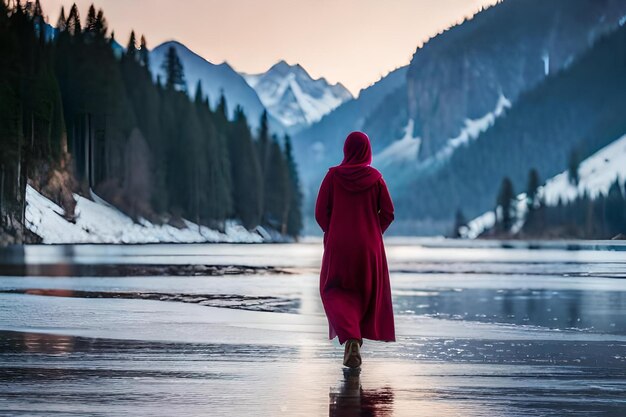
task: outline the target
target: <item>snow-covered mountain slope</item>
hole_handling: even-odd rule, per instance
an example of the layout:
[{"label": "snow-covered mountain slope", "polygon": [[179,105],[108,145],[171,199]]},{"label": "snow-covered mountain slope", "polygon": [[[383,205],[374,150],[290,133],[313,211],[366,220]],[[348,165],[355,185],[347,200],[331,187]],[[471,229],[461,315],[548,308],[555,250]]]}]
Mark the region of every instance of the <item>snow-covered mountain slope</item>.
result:
[{"label": "snow-covered mountain slope", "polygon": [[408,117],[415,120],[415,135],[422,138],[420,159],[429,158],[446,146],[449,138],[455,135],[466,119],[474,119],[489,112],[501,93],[514,104],[523,93],[537,86],[550,74],[555,74],[564,69],[595,42],[615,29],[626,10],[626,3],[622,0],[591,1],[585,0],[526,0],[522,1],[506,0],[486,9],[473,17],[431,39],[416,51],[409,67],[407,78]]},{"label": "snow-covered mountain slope", "polygon": [[28,184],[26,191],[26,223],[29,230],[41,237],[46,244],[74,243],[167,243],[218,242],[238,242],[254,243],[264,241],[259,233],[251,232],[234,222],[227,222],[225,234],[185,220],[187,228],[179,229],[169,225],[156,225],[142,219],[138,224],[129,217],[112,206],[94,196],[95,202],[74,193],[76,203],[76,219],[74,223],[67,221],[63,216],[65,210],[39,193]]},{"label": "snow-covered mountain slope", "polygon": [[[579,181],[577,185],[570,183],[567,170],[548,180],[538,191],[538,196],[549,206],[557,205],[560,201],[566,203],[586,194],[593,199],[601,194],[606,195],[611,185],[617,178],[621,184],[626,180],[626,134],[586,159],[579,165]],[[489,211],[469,222],[465,235],[469,238],[475,238],[495,224],[495,215],[493,211]],[[516,212],[518,217],[518,221],[513,231],[521,229],[521,222],[527,210],[525,192],[517,196]]]},{"label": "snow-covered mountain slope", "polygon": [[[475,139],[493,125],[498,117],[502,116],[507,109],[511,107],[511,102],[501,94],[496,103],[494,110],[488,112],[480,118],[474,119],[466,119],[463,126],[457,136],[448,140],[446,145],[433,156],[420,165],[418,158],[422,138],[413,136],[414,128],[414,120],[410,118],[406,126],[404,136],[390,144],[378,154],[374,158],[376,164],[382,168],[393,165],[396,168],[400,168],[400,165],[406,162],[413,162],[412,166],[416,168],[436,162],[441,162],[450,157],[454,150],[460,146],[464,145]],[[405,166],[402,173],[407,174]]]},{"label": "snow-covered mountain slope", "polygon": [[250,86],[254,88],[262,102],[271,114],[285,126],[292,129],[298,129],[318,121],[324,116],[352,97],[349,91],[339,83],[332,85],[324,78],[314,80],[301,65],[289,65],[284,61],[280,61],[271,67],[267,72],[259,74],[242,74]]},{"label": "snow-covered mountain slope", "polygon": [[404,137],[392,143],[374,157],[375,164],[380,168],[384,168],[393,165],[397,165],[409,162],[410,163],[415,163],[419,154],[419,151],[421,143],[421,138],[417,137],[413,137],[412,133],[414,129],[414,122],[411,118],[406,125]]},{"label": "snow-covered mountain slope", "polygon": [[[208,95],[211,105],[216,106],[222,91],[226,98],[228,107],[232,115],[237,104],[242,106],[251,126],[257,126],[261,115],[265,108],[254,89],[249,86],[242,76],[231,67],[228,63],[214,64],[192,51],[184,45],[175,41],[170,41],[161,44],[152,50],[150,54],[150,61],[151,71],[155,78],[159,74],[164,81],[162,64],[168,49],[174,47],[182,63],[188,92],[193,96],[198,81],[201,81],[204,93]],[[281,130],[282,126],[272,118],[270,122],[274,131]]]}]

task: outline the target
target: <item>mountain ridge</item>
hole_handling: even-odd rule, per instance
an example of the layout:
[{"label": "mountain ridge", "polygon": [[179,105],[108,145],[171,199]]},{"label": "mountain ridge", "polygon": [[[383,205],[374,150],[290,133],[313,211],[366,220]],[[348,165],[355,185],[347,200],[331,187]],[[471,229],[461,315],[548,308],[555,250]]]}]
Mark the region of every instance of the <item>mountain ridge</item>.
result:
[{"label": "mountain ridge", "polygon": [[323,77],[315,79],[299,64],[290,65],[284,60],[280,60],[264,72],[256,74],[241,73],[245,80],[257,93],[261,101],[272,115],[293,132],[301,129],[319,120],[344,102],[352,98],[351,93],[340,83],[331,84]]},{"label": "mountain ridge", "polygon": [[[212,107],[217,106],[222,91],[226,99],[230,116],[232,117],[237,105],[242,107],[247,117],[248,124],[257,128],[261,116],[265,108],[255,90],[251,88],[242,76],[226,61],[216,64],[210,61],[192,50],[181,42],[176,40],[167,40],[150,51],[150,69],[155,79],[159,76],[164,77],[161,66],[168,48],[173,46],[182,62],[188,94],[194,94],[197,82],[201,81],[203,91],[208,97]],[[284,129],[281,123],[274,118],[270,116],[270,126],[275,133],[282,133]]]}]

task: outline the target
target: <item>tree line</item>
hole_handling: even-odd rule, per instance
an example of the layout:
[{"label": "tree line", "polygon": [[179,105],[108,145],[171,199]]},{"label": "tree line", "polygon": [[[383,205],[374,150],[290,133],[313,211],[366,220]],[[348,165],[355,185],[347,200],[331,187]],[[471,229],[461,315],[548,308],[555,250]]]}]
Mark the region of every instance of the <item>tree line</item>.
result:
[{"label": "tree line", "polygon": [[[528,176],[524,201],[520,201],[514,189],[512,181],[507,177],[502,180],[495,205],[496,220],[494,226],[483,233],[483,237],[513,238],[556,238],[599,239],[626,238],[626,181],[622,182],[617,177],[607,191],[593,196],[586,190],[574,199],[569,201],[560,200],[554,205],[547,205],[540,190],[541,181],[537,169],[530,169]],[[579,181],[578,166],[579,162],[574,152],[572,152],[568,174],[568,180],[572,186],[577,186]],[[458,209],[455,222],[454,237],[460,237],[462,228],[467,224],[462,212]]]},{"label": "tree line", "polygon": [[[182,225],[183,218],[223,230],[226,219],[237,218],[245,227],[268,226],[286,235],[297,236],[301,229],[301,194],[290,138],[273,136],[267,126],[267,112],[263,114],[258,132],[251,132],[243,108],[237,108],[233,120],[229,119],[226,98],[222,95],[216,108],[212,108],[201,84],[196,85],[192,99],[187,89],[183,66],[174,48],[168,50],[162,66],[164,77],[152,78],[147,40],[132,33],[125,49],[119,47],[102,11],[91,6],[83,24],[76,4],[67,13],[62,9],[54,30],[45,22],[39,1],[24,3],[17,1],[11,6],[0,0],[0,129],[0,222],[6,233],[24,224],[25,188],[28,178],[50,176],[50,172],[62,169],[71,170],[75,190],[86,195],[92,190],[134,218]],[[57,201],[59,196],[48,195]]]}]

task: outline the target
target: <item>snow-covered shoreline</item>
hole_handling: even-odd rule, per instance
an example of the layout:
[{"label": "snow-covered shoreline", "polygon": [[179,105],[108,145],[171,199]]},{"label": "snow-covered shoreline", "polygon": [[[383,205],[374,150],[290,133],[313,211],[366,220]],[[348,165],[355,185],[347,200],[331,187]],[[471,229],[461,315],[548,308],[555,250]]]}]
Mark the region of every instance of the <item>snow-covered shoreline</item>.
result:
[{"label": "snow-covered shoreline", "polygon": [[[570,202],[586,194],[591,198],[595,198],[601,194],[606,195],[611,185],[617,179],[621,183],[626,181],[626,136],[625,134],[581,162],[578,170],[579,180],[576,186],[570,182],[568,172],[565,171],[547,180],[545,184],[538,189],[538,196],[549,206]],[[473,239],[494,226],[496,219],[494,211],[488,211],[469,222],[462,235],[467,238]],[[523,225],[523,220],[527,210],[525,193],[520,193],[516,199],[516,206],[517,220],[513,228],[513,232],[519,231]]]},{"label": "snow-covered shoreline", "polygon": [[29,230],[42,238],[44,244],[106,243],[111,244],[180,243],[261,243],[275,240],[263,228],[250,232],[233,220],[227,221],[224,233],[184,220],[187,227],[180,229],[166,224],[160,226],[141,218],[138,223],[114,207],[100,199],[96,198],[92,201],[77,194],[73,195],[77,203],[75,224],[63,218],[64,209],[50,200],[28,185],[26,191],[26,224]]}]

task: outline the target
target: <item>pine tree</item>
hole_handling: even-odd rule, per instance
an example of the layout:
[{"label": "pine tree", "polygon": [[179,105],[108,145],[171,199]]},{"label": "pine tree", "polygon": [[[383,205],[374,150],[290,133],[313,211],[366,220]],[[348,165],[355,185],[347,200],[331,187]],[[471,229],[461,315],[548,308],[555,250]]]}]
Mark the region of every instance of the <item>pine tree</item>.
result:
[{"label": "pine tree", "polygon": [[141,36],[139,55],[140,53],[140,61],[143,66],[147,69],[149,69],[149,51],[147,45],[146,39],[144,35]]},{"label": "pine tree", "polygon": [[[270,143],[270,136],[267,111],[265,109],[260,118],[258,134],[258,138],[256,144],[262,176],[262,186],[261,193],[263,212],[263,222],[270,224],[275,228],[278,222],[275,211],[277,207],[271,207],[272,203],[267,200],[274,198],[271,194],[276,193],[274,181],[277,180],[270,177],[276,173],[271,172],[271,159],[272,147]],[[272,140],[276,141],[275,136]]]},{"label": "pine tree", "polygon": [[270,136],[268,121],[268,115],[267,110],[264,110],[260,118],[259,129],[258,141],[259,145],[261,160],[261,167],[264,173],[266,169],[269,162],[270,154],[269,144]]},{"label": "pine tree", "polygon": [[571,184],[578,185],[579,179],[579,171],[580,159],[577,150],[573,149],[570,153],[569,157],[568,168],[568,178]]},{"label": "pine tree", "polygon": [[284,234],[295,237],[299,235],[303,226],[301,212],[303,196],[300,187],[300,183],[295,160],[293,154],[291,139],[289,135],[284,135],[284,146],[285,158],[287,165],[289,178],[288,199],[288,203],[286,207],[287,217],[283,222],[284,228],[280,231]]},{"label": "pine tree", "polygon": [[136,58],[137,46],[136,42],[136,38],[134,30],[132,30],[130,35],[129,40],[127,45],[126,54],[129,58],[134,59]]},{"label": "pine tree", "polygon": [[228,120],[228,108],[227,103],[223,89],[221,89],[218,104],[216,110],[217,114],[221,116],[224,120],[224,121]]},{"label": "pine tree", "polygon": [[195,94],[195,101],[196,105],[202,105],[204,102],[204,93],[203,93],[201,80],[198,80],[196,87]]},{"label": "pine tree", "polygon": [[508,177],[505,177],[502,182],[499,194],[497,200],[497,206],[496,213],[499,213],[497,220],[497,222],[501,231],[508,232],[511,230],[515,216],[515,208],[513,198],[514,200],[515,195],[512,182]]},{"label": "pine tree", "polygon": [[95,33],[96,31],[96,12],[95,7],[92,3],[88,10],[88,13],[84,29],[85,32],[90,33]]},{"label": "pine tree", "polygon": [[626,232],[626,202],[622,188],[618,178],[617,177],[610,187],[606,199],[606,203],[604,209],[604,215],[608,232],[607,238]]},{"label": "pine tree", "polygon": [[268,145],[269,158],[264,174],[265,184],[263,188],[264,193],[263,197],[264,207],[264,222],[275,230],[281,231],[286,229],[285,218],[285,213],[289,208],[289,172],[281,149],[275,136]]},{"label": "pine tree", "polygon": [[78,8],[74,3],[70,10],[68,18],[66,22],[66,26],[70,34],[74,36],[77,36],[81,34],[81,25],[79,13]]},{"label": "pine tree", "polygon": [[170,46],[167,51],[165,59],[162,66],[166,76],[166,88],[181,91],[186,91],[186,85],[183,66],[174,47]]},{"label": "pine tree", "polygon": [[540,183],[539,175],[537,170],[533,168],[529,172],[526,191],[527,205],[528,209],[531,210],[537,206],[538,202],[537,194]]},{"label": "pine tree", "polygon": [[[39,18],[43,17],[43,13],[41,5],[39,0],[35,0],[35,1],[32,12],[33,17]],[[5,0],[1,0],[3,1]]]},{"label": "pine tree", "polygon": [[233,184],[233,199],[235,215],[240,219],[245,227],[250,229],[260,224],[262,212],[262,202],[260,194],[262,185],[261,180],[261,171],[258,158],[243,109],[238,106],[235,111],[235,118],[231,135],[228,142],[231,162],[231,172]]},{"label": "pine tree", "polygon": [[94,30],[99,40],[104,40],[108,31],[108,25],[102,9],[99,9],[97,15]]},{"label": "pine tree", "polygon": [[60,15],[57,21],[56,28],[59,32],[65,32],[67,28],[67,19],[65,15],[65,10],[63,6],[62,5]]},{"label": "pine tree", "polygon": [[93,41],[94,40],[100,44],[104,43],[106,37],[106,33],[108,29],[106,21],[102,9],[99,9],[97,13],[93,3],[89,9],[87,18],[84,29],[84,33],[89,37],[87,38]]}]

